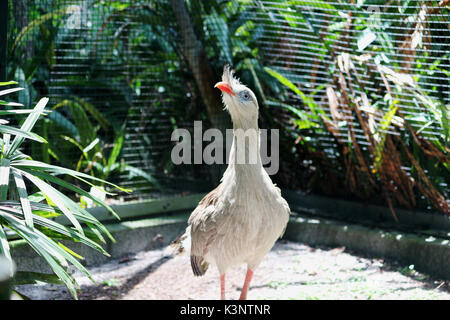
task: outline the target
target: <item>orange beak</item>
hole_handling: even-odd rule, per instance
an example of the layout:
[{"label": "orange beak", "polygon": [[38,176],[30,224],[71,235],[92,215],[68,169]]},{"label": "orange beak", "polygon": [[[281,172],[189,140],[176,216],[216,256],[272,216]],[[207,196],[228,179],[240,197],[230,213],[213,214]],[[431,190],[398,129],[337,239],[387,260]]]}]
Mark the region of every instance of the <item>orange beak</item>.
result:
[{"label": "orange beak", "polygon": [[236,95],[236,94],[230,87],[228,83],[224,82],[217,82],[214,87],[219,89],[223,92],[225,92],[231,95]]}]

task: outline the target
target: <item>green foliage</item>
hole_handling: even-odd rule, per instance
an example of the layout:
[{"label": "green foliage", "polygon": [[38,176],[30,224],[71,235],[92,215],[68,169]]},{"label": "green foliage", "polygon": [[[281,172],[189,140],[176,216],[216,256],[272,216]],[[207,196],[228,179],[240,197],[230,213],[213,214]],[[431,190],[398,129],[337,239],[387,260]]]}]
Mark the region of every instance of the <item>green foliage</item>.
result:
[{"label": "green foliage", "polygon": [[372,172],[376,173],[381,167],[384,150],[384,146],[387,134],[388,127],[391,125],[394,116],[399,107],[395,105],[399,102],[396,100],[389,106],[389,111],[385,113],[381,121],[376,133],[374,133],[374,136],[377,135],[377,139],[378,141],[375,147],[374,156],[374,163],[373,167]]},{"label": "green foliage", "polygon": [[[95,59],[79,62],[85,65],[87,74],[69,76],[64,79],[65,93],[54,99],[56,103],[49,115],[34,129],[49,143],[42,146],[31,146],[31,155],[35,158],[42,159],[49,163],[61,164],[81,172],[86,172],[103,179],[110,178],[117,180],[121,174],[126,173],[130,178],[141,177],[157,188],[161,187],[153,175],[127,164],[120,157],[126,132],[125,128],[126,118],[108,110],[108,103],[91,102],[83,97],[85,89],[94,88],[106,96],[114,97],[113,105],[121,104],[126,112],[130,97],[120,82],[124,77],[119,75],[109,83],[104,83],[105,73],[97,71],[107,62],[118,58],[113,51],[120,48],[121,42],[116,42],[117,47],[111,47],[110,57],[97,55],[97,42],[82,48]],[[71,20],[80,14],[81,7],[77,5],[68,5],[55,2],[51,11],[38,3],[27,10],[39,10],[39,15],[21,30],[17,30],[12,26],[8,53],[9,61],[9,77],[18,79],[23,88],[16,97],[23,104],[30,104],[38,98],[39,92],[49,92],[52,87],[48,87],[50,70],[60,63],[62,58],[75,59],[70,53],[64,58],[56,53],[55,46],[61,38],[72,41],[77,38],[74,29],[68,27]],[[103,6],[94,5],[88,8],[94,16],[100,14]],[[28,43],[37,33],[39,41],[34,42],[31,56]],[[111,9],[122,11],[130,6],[116,5]],[[4,129],[19,134],[13,127]],[[107,187],[100,183],[99,188]],[[110,15],[105,19],[114,19]],[[123,141],[118,145],[114,144],[119,141]],[[80,56],[84,55],[80,50]],[[146,78],[145,73],[141,77]]]},{"label": "green foliage", "polygon": [[[288,123],[295,125],[293,136],[296,142],[308,140],[308,151],[324,150],[329,156],[319,162],[323,171],[327,166],[339,168],[340,179],[350,194],[366,199],[376,199],[383,193],[392,211],[392,198],[400,205],[410,208],[417,205],[416,199],[426,197],[436,209],[448,214],[448,183],[441,178],[448,176],[449,110],[445,105],[446,97],[442,86],[436,86],[436,76],[444,80],[448,74],[442,62],[448,57],[440,41],[430,40],[443,37],[437,30],[446,19],[441,15],[429,12],[449,11],[432,2],[415,8],[416,2],[377,7],[382,1],[371,2],[367,11],[363,0],[357,4],[331,4],[320,1],[291,1],[289,10],[284,2],[265,3],[257,9],[260,18],[263,14],[267,34],[275,37],[285,31],[295,30],[296,36],[295,41],[272,39],[273,45],[283,48],[300,43],[302,48],[296,56],[288,57],[296,62],[315,54],[314,63],[304,71],[276,59],[271,62],[274,66],[263,68],[286,88],[285,92],[294,91],[296,100],[284,94],[270,104],[286,109],[294,116]],[[336,139],[339,147],[327,148],[313,137],[324,136],[327,132]],[[320,95],[316,95],[320,88],[327,87],[329,110],[324,109]],[[325,66],[329,76],[316,77],[315,72],[320,67]],[[360,148],[361,138],[356,138],[357,129],[363,133],[367,147]],[[416,180],[413,184],[404,169],[411,166],[411,171]],[[269,22],[275,14],[278,18],[278,26],[271,27]],[[406,26],[413,31],[411,35],[399,33]],[[330,101],[328,89],[334,94],[336,101]],[[351,17],[345,12],[350,6],[352,11]],[[343,113],[354,120],[344,120]],[[420,128],[414,127],[419,121],[423,124]],[[299,103],[300,107],[294,107],[289,103]],[[404,143],[396,148],[398,139]],[[435,127],[435,131],[430,132],[429,126]],[[425,177],[423,168],[429,171]],[[393,130],[400,138],[392,135]],[[423,208],[428,204],[420,203]],[[285,25],[279,22],[284,19]]]},{"label": "green foliage", "polygon": [[[104,254],[108,255],[101,245],[105,240],[102,234],[115,241],[107,229],[92,215],[55,187],[81,195],[102,206],[118,218],[116,214],[106,203],[75,185],[62,180],[60,176],[68,175],[81,182],[91,184],[88,180],[121,189],[117,186],[83,173],[33,160],[20,150],[26,139],[34,139],[42,143],[46,142],[32,134],[32,129],[43,113],[49,98],[42,98],[36,106],[31,110],[20,128],[16,130],[17,134],[13,136],[9,126],[0,129],[2,136],[0,142],[2,147],[0,157],[0,254],[11,260],[9,241],[5,230],[8,230],[8,234],[17,236],[23,239],[47,262],[60,281],[66,285],[71,293],[75,298],[77,285],[75,280],[67,268],[71,264],[92,279],[89,272],[78,260],[83,258],[63,244],[61,240],[68,240],[80,242]],[[57,282],[56,278],[49,275],[34,273],[19,273],[16,284],[21,284],[32,281]],[[73,227],[66,226],[56,222],[51,217],[65,215]],[[3,90],[3,95],[14,90]],[[81,223],[85,224],[87,228],[83,228]]]},{"label": "green foliage", "polygon": [[105,286],[112,287],[117,287],[119,284],[119,280],[115,278],[113,278],[105,280],[101,283],[104,284]]},{"label": "green foliage", "polygon": [[[302,181],[301,188],[333,195],[354,196],[379,202],[380,189],[374,186],[383,174],[383,160],[392,150],[391,136],[385,128],[398,131],[407,150],[399,151],[400,167],[411,167],[411,174],[420,182],[423,178],[416,175],[424,168],[432,183],[444,198],[448,198],[448,161],[449,129],[446,86],[434,80],[448,78],[448,56],[445,42],[431,40],[447,22],[448,9],[433,0],[419,5],[416,0],[388,4],[380,0],[351,3],[320,1],[211,1],[186,1],[197,34],[219,79],[224,64],[231,64],[243,82],[254,90],[260,103],[261,127],[280,128],[283,160],[291,164],[289,174],[279,175],[277,183],[297,189],[296,181]],[[187,169],[172,164],[166,150],[160,151],[161,144],[173,142],[157,140],[153,135],[170,137],[172,130],[196,119],[207,120],[207,115],[186,60],[185,53],[179,43],[181,36],[169,1],[131,2],[116,1],[96,2],[83,9],[91,24],[89,28],[97,31],[91,42],[80,42],[81,35],[67,27],[77,7],[56,1],[52,10],[36,5],[33,10],[41,10],[23,31],[10,28],[15,36],[10,37],[10,78],[16,78],[24,88],[18,96],[18,101],[27,106],[51,88],[46,87],[51,69],[63,59],[76,62],[84,72],[77,75],[68,75],[60,85],[64,90],[50,113],[35,131],[40,137],[32,135],[35,139],[50,141],[32,148],[31,155],[50,163],[60,164],[103,179],[120,179],[125,172],[129,178],[138,176],[157,188],[156,174],[169,176],[187,175]],[[153,167],[151,172],[127,165],[122,158],[129,132],[134,133],[140,148],[134,151],[144,167]],[[127,120],[137,118],[148,119],[149,134],[144,134]],[[326,106],[325,89],[331,88],[340,102],[337,106],[332,103]],[[100,102],[90,99],[87,88],[96,88],[105,99]],[[38,34],[34,46],[34,55],[27,54],[27,41],[32,34]],[[263,45],[279,48],[280,55],[265,55]],[[126,66],[126,72],[112,72],[103,66]],[[374,149],[357,146],[365,129],[366,142]],[[324,147],[321,143],[335,137],[334,146]],[[120,104],[124,109],[118,115],[111,111]],[[55,45],[62,39],[64,43],[57,55]],[[322,183],[323,179],[336,182],[328,188]],[[113,39],[100,50],[103,38]],[[351,116],[358,124],[343,118],[341,114]],[[417,164],[410,163],[408,153],[417,159]],[[361,128],[369,119],[373,128]],[[78,48],[72,56],[63,52]],[[412,134],[408,126],[419,125]],[[288,61],[283,60],[287,51],[291,52]],[[382,73],[391,89],[380,78]],[[417,199],[421,198],[420,192],[414,189]],[[108,191],[100,183],[96,188]],[[194,179],[199,173],[192,169]],[[6,128],[12,133],[18,129]],[[320,167],[312,173],[306,171]],[[406,26],[411,32],[403,32]]]}]

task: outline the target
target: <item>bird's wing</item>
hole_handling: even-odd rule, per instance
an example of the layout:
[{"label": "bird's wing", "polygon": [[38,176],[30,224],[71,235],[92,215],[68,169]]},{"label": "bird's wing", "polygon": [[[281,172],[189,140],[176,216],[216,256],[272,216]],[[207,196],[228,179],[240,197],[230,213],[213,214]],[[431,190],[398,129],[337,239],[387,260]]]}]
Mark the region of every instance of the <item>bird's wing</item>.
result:
[{"label": "bird's wing", "polygon": [[[275,185],[274,185],[276,190],[277,190],[280,196],[281,200],[282,203],[285,210],[285,215],[286,213],[289,218],[289,216],[291,212],[290,208],[286,200],[282,197],[281,193],[281,189]],[[284,235],[287,225],[287,223],[280,235],[280,238]]]},{"label": "bird's wing", "polygon": [[[200,201],[198,205],[192,213],[187,223],[191,226],[191,262],[193,270],[196,275],[201,275],[206,271],[201,268],[200,264],[204,264],[203,258],[208,251],[209,246],[217,237],[217,219],[220,215],[221,211],[218,204],[219,196],[219,192],[221,185],[218,186],[218,187],[209,193]],[[195,270],[203,270],[201,274],[197,274]]]}]

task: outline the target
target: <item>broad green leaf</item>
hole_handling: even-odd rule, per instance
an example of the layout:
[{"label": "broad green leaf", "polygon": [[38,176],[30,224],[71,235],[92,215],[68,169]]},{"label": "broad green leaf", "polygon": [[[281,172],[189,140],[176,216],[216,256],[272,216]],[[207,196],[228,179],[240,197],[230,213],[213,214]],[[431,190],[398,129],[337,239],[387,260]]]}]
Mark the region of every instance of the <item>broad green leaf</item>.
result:
[{"label": "broad green leaf", "polygon": [[75,139],[79,139],[80,135],[78,128],[68,119],[61,113],[53,108],[52,112],[49,114],[48,119],[53,123],[59,127],[65,130],[64,132],[70,133],[71,136]]},{"label": "broad green leaf", "polygon": [[129,165],[125,165],[124,170],[129,172],[129,175],[130,179],[136,176],[142,177],[153,184],[158,187],[160,187],[160,185],[156,179],[153,176],[146,172],[140,169]]},{"label": "broad green leaf", "polygon": [[318,104],[311,98],[307,96],[294,84],[288,79],[276,71],[267,67],[264,67],[264,70],[276,79],[285,86],[292,90],[292,91],[298,95],[301,99],[317,117],[319,114],[324,117],[325,119],[330,120],[329,118]]},{"label": "broad green leaf", "polygon": [[[28,239],[30,244],[39,244],[39,247],[44,250],[47,255],[49,254],[58,261],[60,265],[68,266],[67,262],[71,263],[78,269],[86,275],[95,283],[95,282],[91,275],[85,267],[75,258],[69,253],[64,250],[60,246],[38,230],[34,229],[32,232],[16,218],[7,213],[3,213],[2,217],[10,222],[10,225],[16,232],[20,233],[23,237]],[[70,277],[73,282],[74,282],[74,278]],[[13,225],[11,225],[12,221]]]},{"label": "broad green leaf", "polygon": [[17,88],[13,88],[0,91],[0,96],[9,94],[15,92],[19,91],[24,89],[25,88],[18,87]]},{"label": "broad green leaf", "polygon": [[28,198],[28,194],[26,190],[26,186],[22,176],[19,171],[14,168],[12,168],[12,174],[13,174],[16,186],[20,199],[21,205],[25,220],[26,225],[31,228],[34,228],[33,223],[32,212],[30,202]]},{"label": "broad green leaf", "polygon": [[0,125],[0,133],[4,133],[16,136],[17,137],[27,138],[41,143],[46,143],[47,141],[43,138],[36,134],[31,132],[27,132],[10,126]]},{"label": "broad green leaf", "polygon": [[[57,166],[51,165],[36,161],[32,160],[20,160],[18,161],[14,161],[13,165],[16,167],[28,168],[32,168],[37,170],[51,172],[57,174],[66,174],[78,179],[81,181],[86,182],[83,178],[107,184],[116,188],[122,191],[129,192],[128,190],[109,182],[83,173]],[[89,183],[91,186],[93,185]]]},{"label": "broad green leaf", "polygon": [[79,232],[83,234],[83,230],[80,224],[77,219],[73,216],[72,212],[68,208],[68,206],[71,206],[62,194],[51,186],[35,176],[24,171],[20,170],[19,172],[23,175],[35,185],[40,190],[54,202],[57,207],[61,210]]},{"label": "broad green leaf", "polygon": [[35,284],[44,283],[59,284],[63,284],[63,283],[55,274],[40,273],[28,271],[19,271],[15,273],[14,278],[14,285]]},{"label": "broad green leaf", "polygon": [[97,138],[93,140],[90,144],[83,149],[82,148],[83,153],[87,153],[88,152],[97,145],[100,141],[100,140],[97,136]]},{"label": "broad green leaf", "polygon": [[[11,262],[12,262],[12,259],[10,251],[9,243],[5,232],[3,228],[2,221],[0,218],[0,255],[3,256]],[[11,275],[12,277],[12,273],[11,271]]]},{"label": "broad green leaf", "polygon": [[[4,110],[0,111],[0,115],[17,114],[27,114],[39,112],[32,109],[18,109],[16,110]],[[45,112],[40,113],[43,114],[45,114]]]},{"label": "broad green leaf", "polygon": [[[86,224],[90,230],[95,236],[95,237],[103,243],[106,243],[106,241],[99,230],[98,229],[94,224],[86,222]],[[108,235],[108,238],[114,243],[116,242],[114,238],[113,237]],[[109,254],[105,253],[105,254],[109,256]],[[86,232],[87,234],[87,231]]]},{"label": "broad green leaf", "polygon": [[272,101],[271,104],[272,105],[281,107],[293,113],[304,122],[303,124],[307,126],[303,128],[310,127],[321,127],[316,123],[312,121],[314,121],[313,119],[318,119],[317,117],[311,117],[314,118],[310,119],[310,115],[303,111],[291,106],[281,102],[276,101]]},{"label": "broad green leaf", "polygon": [[303,92],[301,92],[301,90],[297,88],[298,87],[294,84],[288,79],[276,71],[270,68],[266,67],[264,67],[264,70],[276,79],[285,86],[292,90],[293,91],[298,95],[300,96],[304,96]]},{"label": "broad green leaf", "polygon": [[[27,177],[27,179],[31,175],[32,179],[36,179],[43,182],[42,189],[49,189],[50,193],[47,191],[41,189],[50,200],[54,202],[57,207],[69,218],[66,211],[68,211],[70,216],[75,220],[80,220],[86,223],[89,222],[95,225],[103,232],[114,242],[115,240],[106,228],[94,217],[89,212],[82,208],[65,195],[58,191],[48,184],[37,178],[37,177],[41,177],[45,180],[51,181],[56,178],[44,172],[39,172],[41,173],[33,172],[34,176],[26,173],[25,171],[21,173]],[[113,213],[117,218],[118,216],[105,203],[99,203],[102,205]],[[88,193],[87,192],[87,196],[91,197],[95,201],[99,200]],[[72,187],[77,188],[73,184]],[[65,208],[66,212],[62,209]],[[84,190],[82,194],[85,192]],[[73,221],[69,219],[69,221]]]},{"label": "broad green leaf", "polygon": [[[30,133],[35,124],[36,123],[49,100],[48,98],[42,98],[35,107],[34,110],[37,112],[29,114],[25,121],[22,125],[20,129],[21,130]],[[13,153],[19,148],[21,144],[24,140],[24,137],[20,136],[16,136],[8,150],[7,156]]]},{"label": "broad green leaf", "polygon": [[[9,223],[9,227],[25,240],[49,265],[53,271],[64,283],[72,294],[72,296],[76,298],[75,279],[66,271],[67,261],[57,252],[50,247],[48,242],[52,241],[36,229],[32,232],[28,229],[17,219],[9,215],[4,212],[0,211],[0,216],[7,220]],[[58,247],[58,251],[64,251]]]},{"label": "broad green leaf", "polygon": [[[38,211],[34,209],[45,210],[49,211],[54,209],[53,208],[45,205],[39,204],[32,204],[33,212],[33,218],[36,224],[45,227],[68,237],[77,240],[90,247],[98,251],[107,256],[109,255],[98,243],[79,233],[74,230],[52,220],[34,213]],[[7,202],[0,202],[0,210],[15,215],[19,217],[23,217],[23,213],[20,209],[20,204],[9,201]],[[90,224],[92,228],[96,230],[96,228],[91,224]]]},{"label": "broad green leaf", "polygon": [[0,100],[0,105],[13,106],[18,106],[22,107],[23,105],[24,104],[13,102],[9,102],[2,100]]},{"label": "broad green leaf", "polygon": [[107,172],[108,174],[111,170],[112,165],[115,163],[121,151],[123,145],[125,132],[125,128],[123,126],[121,130],[119,133],[114,142],[114,146],[108,159],[107,166]]},{"label": "broad green leaf", "polygon": [[9,81],[7,82],[0,82],[0,86],[15,85],[19,83],[15,81]]},{"label": "broad green leaf", "polygon": [[11,136],[10,134],[3,134],[3,138],[1,142],[1,155],[6,154],[10,144],[10,140]]},{"label": "broad green leaf", "polygon": [[75,257],[81,260],[84,260],[84,258],[73,251],[67,247],[65,246],[60,242],[58,242],[58,245],[66,251]]},{"label": "broad green leaf", "polygon": [[102,201],[88,192],[80,188],[61,179],[55,176],[50,175],[41,173],[42,172],[34,172],[34,174],[42,179],[44,179],[52,182],[58,185],[74,192],[80,195],[85,196],[91,199],[99,205],[104,207],[105,208],[110,212],[118,219],[120,220],[120,218],[109,205],[106,204]]},{"label": "broad green leaf", "polygon": [[266,98],[260,81],[253,64],[254,60],[250,59],[245,59],[245,61],[244,61],[247,67],[250,71],[254,80],[255,86],[264,103],[266,103]]},{"label": "broad green leaf", "polygon": [[3,201],[7,199],[8,190],[9,186],[10,168],[10,160],[5,158],[4,158],[0,160],[0,201]]}]

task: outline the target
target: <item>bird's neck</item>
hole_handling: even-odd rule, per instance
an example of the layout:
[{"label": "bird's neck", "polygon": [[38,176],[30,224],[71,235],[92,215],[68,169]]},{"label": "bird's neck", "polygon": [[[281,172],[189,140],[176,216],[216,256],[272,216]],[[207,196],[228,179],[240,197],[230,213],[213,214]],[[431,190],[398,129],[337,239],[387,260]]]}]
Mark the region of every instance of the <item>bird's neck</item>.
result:
[{"label": "bird's neck", "polygon": [[257,122],[257,120],[254,121],[242,122],[233,121],[233,140],[229,156],[229,163],[223,179],[232,179],[239,183],[239,181],[253,181],[260,178],[264,174],[262,164],[260,153],[260,134]]},{"label": "bird's neck", "polygon": [[253,130],[257,131],[259,130],[258,125],[258,119],[256,114],[254,117],[247,118],[238,116],[233,116],[233,113],[231,116],[233,124],[233,130],[235,131],[239,129],[246,131],[249,130]]}]

